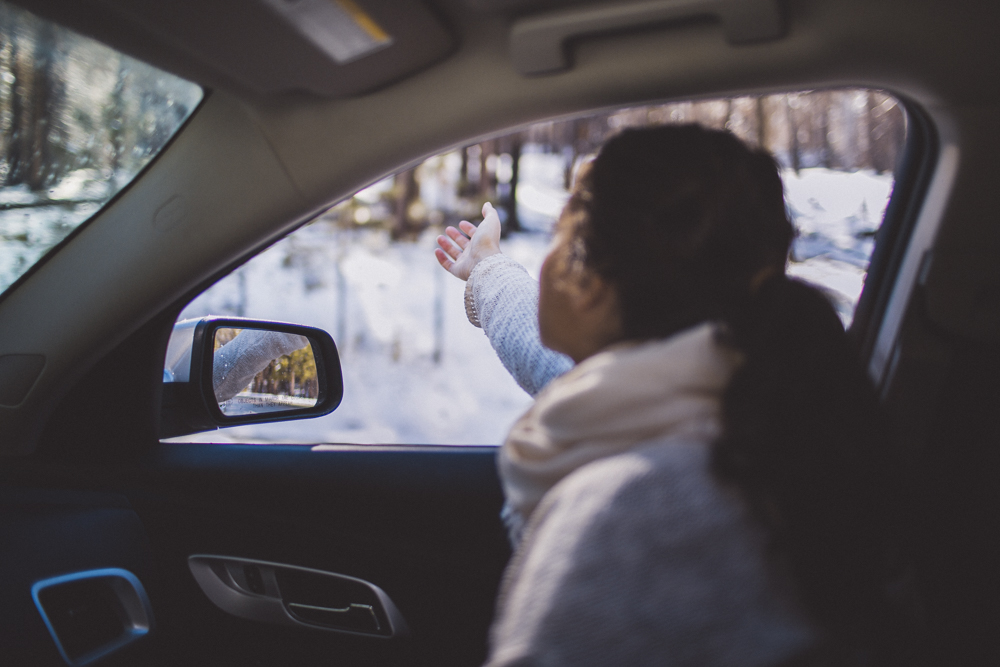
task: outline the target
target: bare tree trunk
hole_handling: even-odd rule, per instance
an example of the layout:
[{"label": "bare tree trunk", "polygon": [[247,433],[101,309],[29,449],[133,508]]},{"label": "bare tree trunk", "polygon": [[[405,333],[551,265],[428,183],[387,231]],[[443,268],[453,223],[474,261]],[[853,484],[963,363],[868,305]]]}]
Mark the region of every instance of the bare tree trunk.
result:
[{"label": "bare tree trunk", "polygon": [[831,168],[833,164],[832,154],[833,152],[830,140],[830,114],[831,98],[830,93],[825,92],[821,93],[814,93],[818,104],[820,141],[821,151],[821,165],[826,168]]},{"label": "bare tree trunk", "polygon": [[569,123],[566,146],[563,149],[565,162],[564,173],[564,189],[569,191],[572,186],[573,168],[575,164],[578,153],[579,135],[579,127],[580,123],[579,119],[572,119]]},{"label": "bare tree trunk", "polygon": [[248,295],[248,291],[246,271],[244,266],[237,271],[238,281],[238,288],[239,296],[236,311],[236,317],[245,317],[247,313]]},{"label": "bare tree trunk", "polygon": [[469,162],[468,153],[468,147],[462,147],[459,152],[461,160],[460,165],[457,190],[458,188],[458,195],[462,197],[468,189],[468,166]]},{"label": "bare tree trunk", "polygon": [[10,103],[11,109],[10,136],[8,142],[8,164],[7,185],[18,185],[25,182],[28,174],[31,149],[34,142],[33,133],[34,127],[29,110],[25,108],[25,98],[31,91],[34,70],[27,64],[23,55],[24,47],[22,37],[17,33],[12,33],[11,60],[13,80],[10,87],[12,95]]},{"label": "bare tree trunk", "polygon": [[109,164],[110,176],[108,182],[109,191],[113,195],[117,190],[117,177],[122,165],[121,160],[124,149],[123,117],[125,112],[124,92],[126,87],[127,71],[124,63],[119,55],[119,64],[115,86],[111,94],[111,103],[106,112],[106,127],[108,127],[110,147]]},{"label": "bare tree trunk", "polygon": [[414,231],[414,225],[409,212],[411,206],[417,199],[419,195],[419,190],[416,178],[415,168],[398,173],[395,177],[397,192],[395,219],[391,234],[392,238],[396,240],[406,237]]},{"label": "bare tree trunk", "polygon": [[508,232],[516,232],[521,231],[521,225],[518,217],[517,208],[517,189],[519,178],[519,165],[522,149],[522,142],[520,137],[515,137],[511,149],[510,153],[512,160],[512,168],[509,192],[509,198],[507,206],[508,214],[507,226]]},{"label": "bare tree trunk", "polygon": [[435,281],[433,315],[434,348],[432,357],[435,364],[440,364],[443,358],[443,353],[445,345],[444,318],[444,311],[445,291],[446,287],[444,279],[445,271],[434,271]]},{"label": "bare tree trunk", "polygon": [[[0,128],[0,157],[5,158],[8,154],[10,135],[10,127],[3,120],[9,121],[11,115],[10,102],[13,95],[13,86],[6,81],[13,78],[13,65],[10,58],[12,30],[9,30],[9,9],[5,6],[0,6],[0,75],[0,104]],[[4,159],[4,164],[0,166],[0,187],[5,186],[8,166]]]},{"label": "bare tree trunk", "polygon": [[801,162],[799,138],[799,129],[796,116],[786,96],[785,101],[786,118],[788,123],[790,137],[789,156],[792,168],[798,174],[801,168]]},{"label": "bare tree trunk", "polygon": [[60,143],[59,111],[64,93],[64,84],[59,68],[59,59],[55,29],[51,23],[43,22],[37,35],[34,62],[35,68],[30,97],[31,108],[29,122],[35,126],[26,182],[31,190],[37,192],[47,190],[64,171],[63,155],[56,145]]},{"label": "bare tree trunk", "polygon": [[887,112],[889,124],[887,135],[892,148],[891,162],[886,166],[889,170],[894,172],[901,159],[906,140],[906,119],[902,109],[899,104],[894,102],[891,107]]},{"label": "bare tree trunk", "polygon": [[480,144],[481,149],[479,154],[480,166],[479,195],[483,198],[489,198],[494,188],[494,177],[489,174],[487,167],[487,163],[489,156],[496,153],[496,144],[495,140],[489,140]]},{"label": "bare tree trunk", "polygon": [[345,235],[350,234],[350,230],[339,230],[336,234],[337,257],[335,262],[336,278],[336,311],[337,315],[335,332],[337,345],[342,355],[347,347],[348,287],[346,279],[342,269],[342,264],[346,258],[346,249],[348,245],[348,239],[344,239]]},{"label": "bare tree trunk", "polygon": [[864,166],[871,168],[875,168],[875,155],[876,151],[874,137],[875,124],[874,115],[874,105],[873,94],[869,91],[866,95],[866,103],[864,116],[866,128],[865,134],[867,138],[866,147],[864,158]]},{"label": "bare tree trunk", "polygon": [[768,119],[764,107],[764,96],[758,96],[755,101],[754,109],[755,113],[757,144],[760,148],[766,150],[768,137],[767,128]]},{"label": "bare tree trunk", "polygon": [[894,170],[897,158],[904,142],[905,122],[902,112],[890,97],[882,93],[870,93],[872,112],[871,138],[872,144],[872,160],[874,169],[879,173],[890,172]]}]

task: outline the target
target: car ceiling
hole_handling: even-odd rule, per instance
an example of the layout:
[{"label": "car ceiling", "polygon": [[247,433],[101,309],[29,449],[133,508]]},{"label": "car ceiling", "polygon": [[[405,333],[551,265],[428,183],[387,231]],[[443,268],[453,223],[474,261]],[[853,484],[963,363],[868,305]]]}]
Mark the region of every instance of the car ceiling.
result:
[{"label": "car ceiling", "polygon": [[[999,334],[1000,324],[982,313],[1000,279],[969,266],[989,266],[1000,241],[995,225],[966,222],[987,211],[999,144],[997,114],[1000,45],[995,37],[1000,5],[964,0],[945,4],[931,0],[791,0],[779,3],[785,25],[783,37],[746,44],[729,44],[717,22],[702,20],[647,25],[638,30],[595,35],[571,43],[571,68],[549,75],[524,76],[511,63],[510,36],[519,24],[547,13],[585,11],[595,3],[524,0],[357,1],[399,38],[390,49],[345,65],[334,63],[262,9],[263,1],[197,0],[147,4],[138,0],[18,0],[17,4],[210,88],[210,95],[171,145],[138,179],[0,301],[0,355],[41,354],[46,365],[20,404],[0,406],[1,453],[30,453],[47,415],[75,382],[114,347],[148,321],[178,306],[216,277],[342,197],[428,155],[530,122],[598,109],[660,100],[834,86],[885,88],[927,115],[935,129],[933,153],[942,156],[915,234],[928,246],[944,221],[934,263],[926,273],[932,315],[944,327],[985,341]],[[915,275],[919,254],[903,269]]]}]

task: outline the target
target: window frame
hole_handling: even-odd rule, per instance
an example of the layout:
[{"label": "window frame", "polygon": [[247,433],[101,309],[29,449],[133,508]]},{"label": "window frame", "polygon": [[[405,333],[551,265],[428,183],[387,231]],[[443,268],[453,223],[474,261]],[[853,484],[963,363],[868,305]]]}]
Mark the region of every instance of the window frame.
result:
[{"label": "window frame", "polygon": [[[865,367],[870,362],[871,350],[877,337],[920,209],[926,195],[926,186],[932,174],[936,156],[935,129],[926,114],[910,100],[888,88],[872,88],[858,85],[858,89],[884,92],[893,98],[904,114],[905,136],[899,159],[893,173],[893,188],[877,233],[865,280],[848,333],[857,342],[862,341],[868,348],[861,348],[860,358]],[[320,217],[330,208],[353,197],[355,193],[351,193],[321,210],[278,238],[269,238],[254,249],[226,265],[173,305],[174,319],[194,300],[224,278],[274,245]],[[610,110],[605,109],[583,111],[554,119],[541,119],[478,137],[472,137],[460,145],[502,137],[522,130],[536,123],[580,118]],[[386,447],[493,447],[497,445],[444,445],[433,443],[414,444],[394,443],[381,444],[339,443],[343,446]],[[410,160],[386,173],[391,175],[419,165],[423,160]],[[458,146],[452,144],[427,155],[424,159],[454,151]],[[617,110],[669,102],[660,101],[621,105]],[[852,87],[839,85],[828,88],[816,87],[809,91],[844,90]],[[709,99],[726,99],[730,95],[720,94]],[[236,443],[217,443],[232,446]]]},{"label": "window frame", "polygon": [[864,286],[848,333],[857,346],[859,357],[866,368],[871,363],[874,350],[887,314],[887,309],[906,255],[938,161],[939,151],[938,133],[929,116],[913,101],[891,90],[886,90],[897,99],[905,114],[906,132],[902,156],[895,170],[893,190],[876,237],[875,247],[870,259]]}]

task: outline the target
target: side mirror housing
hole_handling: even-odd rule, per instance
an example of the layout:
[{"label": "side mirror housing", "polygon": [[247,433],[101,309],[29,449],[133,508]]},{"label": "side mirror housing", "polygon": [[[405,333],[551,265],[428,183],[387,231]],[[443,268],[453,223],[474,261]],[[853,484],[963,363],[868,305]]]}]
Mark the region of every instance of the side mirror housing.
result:
[{"label": "side mirror housing", "polygon": [[161,418],[161,437],[172,437],[236,425],[311,418],[327,414],[338,408],[343,396],[343,381],[338,352],[331,336],[321,329],[287,323],[239,318],[206,318],[193,322],[177,323],[169,344],[165,366]]}]

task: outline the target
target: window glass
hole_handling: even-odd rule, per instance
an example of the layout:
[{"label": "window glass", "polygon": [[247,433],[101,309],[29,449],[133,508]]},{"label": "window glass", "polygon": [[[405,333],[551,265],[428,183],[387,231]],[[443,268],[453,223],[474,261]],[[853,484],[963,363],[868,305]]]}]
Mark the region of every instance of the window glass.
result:
[{"label": "window glass", "polygon": [[575,168],[613,134],[628,126],[693,122],[730,130],[751,144],[765,146],[781,162],[788,209],[798,230],[788,272],[825,288],[848,326],[861,291],[874,239],[893,187],[893,171],[905,140],[905,116],[894,98],[875,90],[835,90],[645,106],[568,120],[544,123],[435,157],[357,193],[220,281],[187,306],[180,319],[222,314],[281,320],[321,327],[332,333],[341,353],[345,383],[344,401],[335,413],[320,419],[240,427],[182,438],[191,441],[438,444],[498,444],[531,401],[504,370],[482,331],[468,323],[463,302],[464,284],[441,269],[432,254],[437,234],[462,219],[478,221],[482,204],[489,199],[498,207],[506,229],[502,249],[537,276]]},{"label": "window glass", "polygon": [[0,293],[8,288],[49,250],[90,217],[130,181],[158,153],[196,107],[203,95],[200,87],[156,69],[6,3],[0,1]]}]

